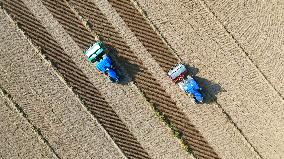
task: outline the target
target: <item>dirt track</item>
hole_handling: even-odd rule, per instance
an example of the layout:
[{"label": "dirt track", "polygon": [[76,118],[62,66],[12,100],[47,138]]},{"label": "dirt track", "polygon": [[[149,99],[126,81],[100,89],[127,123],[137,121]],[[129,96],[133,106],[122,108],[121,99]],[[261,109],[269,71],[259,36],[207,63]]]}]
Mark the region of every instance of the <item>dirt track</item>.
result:
[{"label": "dirt track", "polygon": [[252,61],[258,68],[265,77],[281,95],[283,99],[284,95],[284,68],[282,67],[284,63],[284,45],[283,47],[284,39],[283,41],[284,33],[284,19],[283,21],[284,13],[283,8],[284,4],[283,1],[275,0],[270,2],[266,1],[259,1],[255,3],[250,2],[246,2],[214,1],[214,2],[206,0],[206,4],[228,31],[237,41],[244,50],[248,56]]},{"label": "dirt track", "polygon": [[[161,125],[157,125],[157,121],[147,121],[143,118],[146,117],[149,115],[142,115],[144,116],[140,119],[144,119],[145,124],[143,122],[143,125],[140,124],[141,122],[136,124],[136,127],[137,127],[137,124],[141,125],[141,128],[136,128],[136,130],[141,132],[139,133],[146,138],[142,140],[147,140],[146,147],[151,147],[151,151],[149,152],[155,153],[159,157],[164,156],[167,158],[185,158],[189,157],[187,154],[187,157],[184,155],[185,151],[181,150],[181,148],[178,143],[173,143],[172,139],[168,139],[166,138],[171,138],[173,137],[169,136],[166,135],[170,135],[171,134],[166,134],[163,131],[167,131],[170,132],[167,130],[163,130],[164,128],[163,129],[159,128]],[[140,157],[138,156],[143,156],[143,151],[139,150],[139,145],[135,144],[135,141],[130,139],[129,140],[130,137],[124,132],[120,129],[119,131],[120,126],[117,126],[117,128],[114,126],[110,128],[112,129],[108,129],[107,125],[102,125],[106,127],[106,130],[110,131],[110,135],[112,133],[118,133],[122,135],[118,136],[114,136],[114,138],[115,140],[116,138],[115,137],[122,138],[124,142],[128,142],[128,144],[121,143],[121,146],[118,140],[118,146],[123,149],[128,157],[130,157],[134,155],[136,155],[135,158]],[[148,130],[143,134],[144,133],[141,134],[142,130],[146,128],[147,127],[151,126],[155,126],[156,130],[155,128],[154,132]],[[151,144],[155,144],[156,145],[157,143],[160,144],[164,144],[165,148],[163,149],[162,150],[163,146],[161,145],[159,147],[155,148],[152,147]],[[138,103],[136,103],[138,107],[136,109],[140,110],[140,114],[137,115],[139,115],[143,114],[142,112],[146,110],[141,111],[142,106],[137,102]],[[163,151],[167,148],[169,153],[165,153],[161,155],[160,151]],[[58,64],[59,63],[55,64],[55,65],[59,71],[61,69],[60,67],[60,63]],[[149,119],[149,117],[145,119],[149,120],[154,120],[151,118],[157,118],[152,116]],[[133,112],[133,115],[137,114],[138,112]],[[128,98],[131,99],[129,95],[128,94]],[[95,113],[94,116],[98,117]],[[78,84],[81,81],[77,81]],[[128,92],[130,90],[124,90]],[[138,122],[138,118],[133,120],[137,120]],[[157,152],[153,152],[154,149]],[[147,125],[147,123],[150,124],[152,125],[148,125]],[[161,135],[160,136],[156,136],[159,134]],[[119,98],[119,96],[115,96],[118,98]],[[112,122],[115,122],[113,119]],[[129,151],[131,151],[132,150],[131,154]],[[89,35],[91,34],[87,34],[87,36]],[[63,49],[59,49],[57,50],[61,50]],[[123,99],[122,97],[119,99]],[[150,116],[151,114],[150,112],[150,114],[148,113]],[[164,134],[160,134],[161,133],[164,133]],[[168,137],[165,137],[165,135],[167,136]],[[132,106],[130,105],[129,105],[130,107]],[[104,112],[107,113],[107,111]],[[150,133],[151,132],[151,134],[147,134]],[[71,16],[72,18],[72,13]],[[80,53],[81,55],[81,50]],[[107,86],[102,86],[105,87]],[[128,137],[128,139],[126,138],[127,137]],[[155,137],[154,139],[152,138]],[[127,146],[130,145],[132,146]]]},{"label": "dirt track", "polygon": [[[21,29],[32,41],[35,45],[39,46],[44,57],[51,62],[66,83],[83,103],[111,138],[118,147],[115,153],[121,151],[127,158],[190,158],[176,141],[178,141],[154,115],[151,105],[164,114],[171,124],[179,129],[185,142],[192,150],[194,157],[199,158],[276,158],[282,156],[281,133],[283,111],[280,110],[283,104],[282,85],[278,85],[273,77],[281,81],[283,66],[269,74],[274,65],[265,66],[267,59],[263,60],[269,53],[263,47],[257,47],[263,54],[253,54],[255,48],[250,46],[251,40],[245,41],[261,33],[259,29],[251,35],[241,36],[236,28],[232,27],[235,22],[224,12],[219,12],[221,4],[201,1],[193,1],[185,3],[178,1],[157,1],[153,2],[121,0],[116,1],[112,0],[72,0],[67,2],[63,0],[52,1],[48,0],[42,1],[44,5],[51,13],[42,10],[42,6],[29,0],[24,0],[26,4],[16,1],[4,1],[4,8]],[[95,72],[94,68],[83,59],[81,52],[96,40],[97,35],[112,48],[113,56],[129,83],[120,86],[111,84]],[[190,66],[191,71],[198,72],[198,80],[207,93],[205,107],[200,107],[193,104],[188,97],[172,84],[165,74],[167,70],[180,60]],[[281,66],[281,52],[279,48],[272,60],[276,62],[276,66]],[[81,24],[87,19],[87,27]],[[69,153],[59,151],[61,156]],[[257,41],[254,45],[260,45],[262,41]],[[5,83],[5,87],[16,87],[16,85],[10,86]],[[109,89],[116,90],[110,93]],[[253,102],[249,99],[258,99]],[[275,136],[270,137],[273,131]],[[131,101],[136,104],[131,106]],[[271,127],[272,122],[276,127]],[[29,9],[33,10],[33,16]],[[282,43],[280,38],[277,42]],[[242,12],[248,11],[244,8]],[[147,14],[142,15],[141,11]]]},{"label": "dirt track", "polygon": [[[140,157],[147,158],[148,154],[143,150],[139,144],[113,110],[109,106],[108,104],[98,91],[91,83],[85,75],[77,67],[74,62],[70,60],[70,57],[62,52],[63,49],[53,39],[50,35],[35,18],[32,14],[24,4],[16,1],[4,1],[4,8],[14,19],[32,41],[36,45],[41,48],[42,52],[56,67],[66,81],[68,85],[72,87],[72,89],[83,101],[87,108],[96,118],[102,125],[110,135],[114,141],[124,152],[128,157]],[[88,45],[94,37],[90,37],[90,41],[86,41],[86,42],[82,39],[78,39],[85,48]],[[83,27],[81,27],[86,33],[88,31]],[[43,41],[40,39],[44,39]]]},{"label": "dirt track", "polygon": [[[202,3],[195,1],[188,3],[183,3],[180,1],[162,2],[158,2],[154,5],[143,1],[138,1],[148,16],[162,34],[176,51],[177,55],[187,63],[199,69],[198,76],[206,79],[200,79],[200,81],[208,93],[215,94],[221,92],[217,96],[217,106],[223,109],[239,131],[239,132],[261,157],[271,158],[283,156],[283,143],[282,138],[284,132],[280,130],[283,128],[283,100],[279,94],[273,88],[254,64],[250,60],[232,37],[226,31],[210,12],[206,8]],[[214,85],[210,86],[208,81],[212,81],[219,84],[223,88],[218,91]],[[271,131],[275,134],[271,137]],[[270,123],[274,123],[272,127]],[[280,70],[284,67],[279,67]],[[188,34],[183,33],[188,32]]]},{"label": "dirt track", "polygon": [[0,113],[1,111],[0,120],[1,129],[0,134],[0,143],[1,141],[0,149],[0,153],[1,151],[0,157],[4,159],[7,158],[15,158],[18,156],[22,156],[26,158],[58,158],[52,151],[44,142],[39,136],[36,131],[32,125],[23,115],[18,109],[17,111],[17,106],[10,100],[7,94],[4,94],[3,90],[0,90]]},{"label": "dirt track", "polygon": [[[18,109],[24,112],[27,119],[48,144],[54,150],[54,154],[62,158],[72,158],[76,157],[81,158],[91,157],[104,158],[125,158],[121,152],[99,124],[83,107],[76,96],[66,86],[55,73],[48,63],[43,60],[39,55],[39,53],[28,41],[6,15],[1,11],[1,38],[1,45],[0,86],[10,95],[14,102],[18,105]],[[19,147],[21,143],[17,142],[15,146],[15,148]],[[12,52],[15,54],[3,54],[8,52]],[[16,150],[11,149],[6,147],[11,152]],[[25,158],[24,153],[19,157]],[[22,147],[20,151],[25,151]],[[20,137],[17,141],[21,141]]]},{"label": "dirt track", "polygon": [[[99,10],[94,3],[89,2],[85,1],[70,1],[70,5],[74,7],[83,18],[88,19],[91,24],[100,37],[103,37],[107,43],[117,49],[118,60],[119,58],[126,59],[129,63],[138,67],[138,70],[135,75],[130,75],[137,86],[143,93],[148,101],[152,104],[158,109],[165,114],[165,115],[173,125],[177,127],[183,134],[185,140],[193,150],[196,155],[201,158],[204,157],[217,157],[217,156],[212,149],[206,142],[197,130],[177,107],[175,103],[168,95],[164,93],[164,90],[152,75],[147,70],[142,63],[122,40],[122,38],[118,36],[119,34],[112,28],[110,23],[108,23],[106,17],[103,17]],[[141,41],[143,41],[145,46],[147,46],[147,49],[151,50],[152,55],[159,61],[164,70],[167,70],[177,63],[177,59],[169,52],[160,37],[155,34],[150,25],[146,23],[142,16],[133,7],[127,10],[132,13],[136,16],[135,19],[140,19],[141,23],[138,25],[144,27],[135,27],[136,32]],[[131,65],[121,65],[129,72],[135,70],[135,67],[131,67]],[[125,15],[126,19],[129,23],[136,22],[135,20],[131,20],[129,16]],[[152,41],[146,38],[148,37],[155,39]],[[100,19],[103,21],[100,23],[96,23]],[[128,9],[124,6],[123,11]],[[126,3],[126,6],[132,4],[130,3]],[[146,32],[142,30],[148,28]],[[123,45],[124,50],[120,49]],[[112,36],[108,35],[113,32]],[[147,32],[147,34],[143,36],[144,33]],[[88,7],[88,10],[84,9]],[[166,59],[172,59],[167,61]],[[120,7],[123,7],[121,4]],[[159,50],[159,48],[163,50]],[[123,63],[122,61],[119,63]]]}]

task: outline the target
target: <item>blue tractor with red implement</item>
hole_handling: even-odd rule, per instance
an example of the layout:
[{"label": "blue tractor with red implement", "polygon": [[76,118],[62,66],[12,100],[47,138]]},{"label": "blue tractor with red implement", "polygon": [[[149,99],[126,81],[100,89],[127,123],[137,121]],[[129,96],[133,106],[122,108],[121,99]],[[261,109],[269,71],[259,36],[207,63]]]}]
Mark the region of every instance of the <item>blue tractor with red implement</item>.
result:
[{"label": "blue tractor with red implement", "polygon": [[201,88],[198,84],[193,78],[192,76],[188,75],[188,72],[185,65],[181,64],[178,64],[168,72],[168,76],[172,79],[173,82],[179,85],[182,90],[186,92],[189,96],[193,98],[195,103],[203,103],[203,96],[201,92],[202,89]]}]

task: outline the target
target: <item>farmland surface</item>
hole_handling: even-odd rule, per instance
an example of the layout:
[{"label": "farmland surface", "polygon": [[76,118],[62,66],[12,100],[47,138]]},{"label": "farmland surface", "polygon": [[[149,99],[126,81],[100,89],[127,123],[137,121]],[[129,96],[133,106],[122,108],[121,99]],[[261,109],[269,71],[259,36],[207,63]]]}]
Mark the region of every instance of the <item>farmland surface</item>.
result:
[{"label": "farmland surface", "polygon": [[[190,1],[174,0],[157,0],[153,1],[137,0],[2,0],[1,4],[0,23],[0,40],[1,56],[0,66],[1,110],[0,125],[5,127],[0,133],[0,141],[5,143],[0,146],[0,158],[131,158],[146,159],[199,158],[203,159],[236,158],[250,159],[263,158],[284,158],[284,100],[284,76],[284,34],[284,5],[280,0],[267,3],[261,1],[256,3],[215,0],[194,0]],[[110,54],[123,77],[120,85],[112,83],[96,70],[95,66],[86,60],[82,52],[99,39],[104,41],[111,52]],[[204,104],[194,104],[190,98],[171,82],[165,73],[177,63],[185,63],[191,73],[203,89]]]},{"label": "farmland surface", "polygon": [[55,154],[53,154],[51,149],[44,143],[44,140],[40,139],[34,128],[31,123],[23,117],[23,114],[17,110],[16,106],[6,94],[1,90],[0,98],[1,96],[0,104],[1,114],[0,118],[1,130],[0,134],[1,148],[1,153],[0,158],[15,158],[19,156],[22,156],[26,158],[33,158],[31,157],[40,158],[57,158]]}]

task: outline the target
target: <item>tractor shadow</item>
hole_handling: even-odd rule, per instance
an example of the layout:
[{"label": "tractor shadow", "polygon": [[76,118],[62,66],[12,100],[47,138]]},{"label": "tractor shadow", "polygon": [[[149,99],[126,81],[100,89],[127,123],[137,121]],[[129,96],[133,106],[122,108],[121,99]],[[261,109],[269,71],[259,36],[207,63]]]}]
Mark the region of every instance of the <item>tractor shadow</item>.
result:
[{"label": "tractor shadow", "polygon": [[203,94],[204,98],[204,103],[208,103],[207,104],[211,103],[215,101],[217,101],[217,97],[216,97],[218,93],[222,92],[226,92],[220,85],[214,82],[204,78],[197,76],[197,74],[199,71],[199,69],[197,68],[186,65],[185,65],[188,71],[189,70],[191,76],[195,79],[202,89],[201,93]]},{"label": "tractor shadow", "polygon": [[139,66],[135,64],[129,62],[129,59],[123,57],[118,55],[120,54],[118,52],[112,45],[106,44],[106,46],[109,50],[109,51],[108,55],[112,58],[114,62],[119,75],[121,79],[121,80],[119,83],[119,84],[126,85],[134,79],[137,74],[140,70]]}]

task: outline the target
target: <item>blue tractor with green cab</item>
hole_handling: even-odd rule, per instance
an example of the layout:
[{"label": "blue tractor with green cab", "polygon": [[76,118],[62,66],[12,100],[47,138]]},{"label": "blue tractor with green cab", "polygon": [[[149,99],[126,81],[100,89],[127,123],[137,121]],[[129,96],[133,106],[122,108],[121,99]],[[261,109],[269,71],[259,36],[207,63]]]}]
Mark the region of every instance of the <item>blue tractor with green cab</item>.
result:
[{"label": "blue tractor with green cab", "polygon": [[113,60],[111,58],[108,54],[108,50],[106,46],[103,42],[99,41],[95,43],[84,52],[84,53],[87,57],[88,61],[95,64],[96,68],[102,73],[108,76],[108,77],[111,81],[116,83],[119,82],[119,78],[120,79],[117,71],[114,66]]}]

